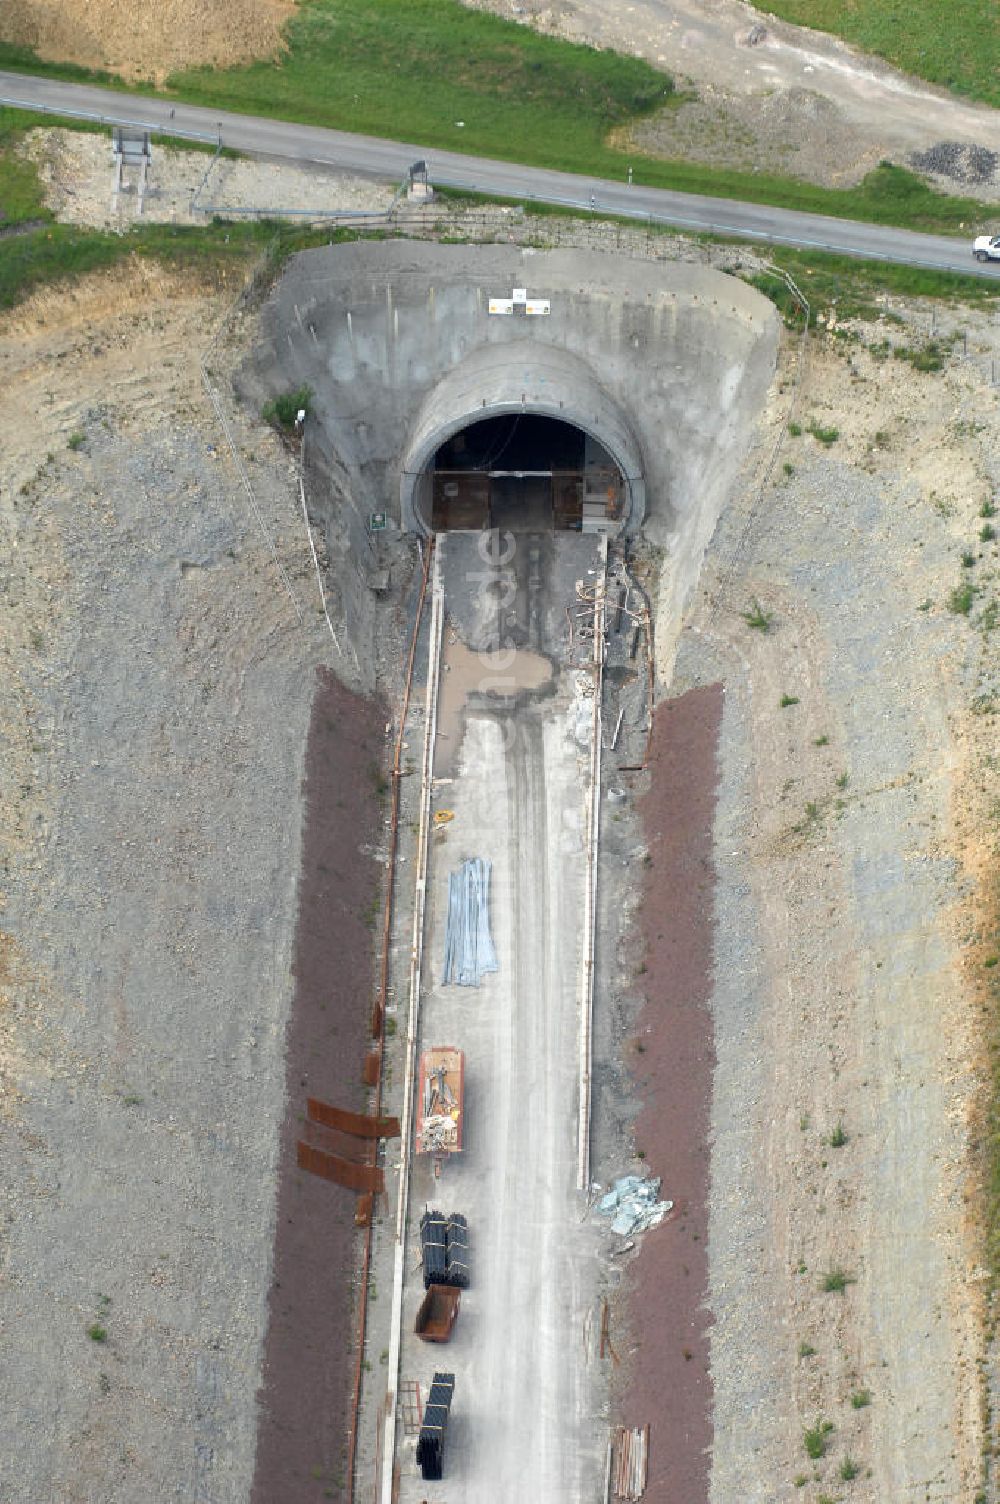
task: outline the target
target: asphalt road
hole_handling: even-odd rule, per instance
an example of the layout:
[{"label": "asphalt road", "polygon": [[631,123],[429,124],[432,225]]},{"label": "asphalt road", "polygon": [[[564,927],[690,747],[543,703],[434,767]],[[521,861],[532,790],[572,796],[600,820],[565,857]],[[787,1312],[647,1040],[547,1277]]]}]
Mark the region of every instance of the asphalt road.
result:
[{"label": "asphalt road", "polygon": [[906,264],[1000,279],[1000,264],[978,265],[971,256],[972,232],[967,239],[928,235],[726,199],[712,198],[569,174],[304,125],[218,111],[154,98],[0,71],[0,103],[122,124],[133,124],[177,135],[216,140],[236,150],[290,160],[300,165],[321,164],[400,182],[413,162],[426,159],[433,184],[493,195],[538,201],[662,223],[697,232],[707,232],[800,248],[832,251],[873,260]]}]

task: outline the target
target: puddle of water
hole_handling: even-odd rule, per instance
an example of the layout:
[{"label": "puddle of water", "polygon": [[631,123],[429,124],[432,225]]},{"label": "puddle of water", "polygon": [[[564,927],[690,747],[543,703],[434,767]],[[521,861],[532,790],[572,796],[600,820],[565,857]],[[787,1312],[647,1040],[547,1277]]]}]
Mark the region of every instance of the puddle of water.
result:
[{"label": "puddle of water", "polygon": [[437,745],[435,751],[435,771],[439,774],[452,771],[463,734],[463,713],[470,695],[511,696],[518,692],[538,690],[548,684],[553,676],[553,666],[545,656],[526,650],[474,651],[466,646],[452,630],[447,630],[443,646],[437,717]]}]

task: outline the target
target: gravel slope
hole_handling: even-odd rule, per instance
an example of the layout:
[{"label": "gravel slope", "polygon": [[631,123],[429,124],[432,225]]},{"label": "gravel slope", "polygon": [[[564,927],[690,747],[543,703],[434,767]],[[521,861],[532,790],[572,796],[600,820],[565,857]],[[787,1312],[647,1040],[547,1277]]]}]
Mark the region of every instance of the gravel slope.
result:
[{"label": "gravel slope", "polygon": [[[857,328],[858,340],[818,343],[802,395],[801,419],[841,429],[828,449],[807,433],[784,442],[790,469],[759,493],[750,475],[741,502],[723,520],[708,559],[702,604],[681,644],[675,689],[720,678],[726,687],[715,855],[718,874],[714,1005],[717,1060],[712,1121],[711,1288],[715,1434],[711,1499],[802,1499],[797,1477],[835,1495],[842,1464],[858,1463],[853,1499],[972,1498],[982,1472],[979,1358],[984,1351],[978,1247],[965,1210],[976,1155],[968,1124],[980,1077],[973,961],[977,896],[963,875],[963,828],[978,819],[995,786],[989,733],[973,710],[997,675],[991,611],[998,573],[995,541],[978,541],[981,507],[995,495],[998,406],[980,344],[956,345],[941,372],[918,373],[872,354],[882,330]],[[831,1424],[826,1458],[809,1463],[802,1434],[820,1420]],[[757,599],[771,619],[768,631],[754,631],[743,616]],[[948,607],[963,580],[974,586],[969,616]],[[916,310],[896,339],[920,338]],[[828,1275],[845,1275],[844,1290],[824,1290]],[[783,418],[779,383],[772,420],[776,432]]]},{"label": "gravel slope", "polygon": [[[270,1249],[301,817],[300,778],[316,661],[327,653],[310,615],[304,630],[279,584],[199,391],[196,357],[222,308],[218,296],[145,271],[123,289],[120,273],[38,296],[0,325],[0,422],[8,439],[0,475],[6,594],[13,630],[4,634],[1,715],[5,743],[4,958],[0,1043],[3,1158],[0,1394],[5,1498],[16,1504],[140,1501],[165,1497],[245,1501],[250,1482]],[[240,439],[256,455],[255,478],[264,515],[290,540],[286,562],[297,573],[301,549],[287,467],[271,436],[250,424]]]}]

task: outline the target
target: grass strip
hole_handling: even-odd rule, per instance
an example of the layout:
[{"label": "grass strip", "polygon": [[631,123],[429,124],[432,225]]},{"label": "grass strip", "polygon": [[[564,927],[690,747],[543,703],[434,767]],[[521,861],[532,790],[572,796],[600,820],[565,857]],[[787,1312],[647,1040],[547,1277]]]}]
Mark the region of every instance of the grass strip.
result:
[{"label": "grass strip", "polygon": [[[873,320],[886,313],[884,298],[889,295],[905,299],[923,298],[974,306],[1000,304],[1000,289],[988,280],[945,271],[865,260],[823,252],[799,252],[782,249],[771,257],[772,264],[790,274],[809,301],[813,317],[835,311],[840,320],[855,318]],[[766,294],[792,323],[798,318],[797,305],[785,286],[774,277],[755,273],[746,278]]]},{"label": "grass strip", "polygon": [[92,84],[107,87],[122,87],[122,81],[115,75],[69,63],[43,60],[30,48],[0,41],[0,69],[15,72],[63,80],[68,82]]},{"label": "grass strip", "polygon": [[136,255],[217,278],[225,276],[229,268],[240,271],[275,237],[275,225],[262,222],[250,225],[172,226],[147,226],[121,234],[54,224],[0,243],[0,309],[11,308],[41,285],[60,282],[119,264]]},{"label": "grass strip", "polygon": [[[229,222],[219,218],[204,226],[144,225],[120,234],[53,224],[11,239],[0,239],[0,309],[12,307],[36,287],[120,263],[135,255],[225,278],[230,268],[245,268],[267,247],[276,268],[293,253],[315,246],[361,239],[385,239],[404,232],[393,230],[358,230],[348,226],[295,226],[269,220]],[[885,296],[918,297],[974,306],[1000,302],[996,289],[982,279],[818,253],[782,253],[773,263],[788,271],[809,298],[813,316],[835,310],[840,319],[874,319],[885,314]],[[799,311],[783,283],[773,275],[736,271],[774,302],[791,325],[798,322]],[[437,237],[443,244],[468,240],[468,230],[443,218]],[[653,226],[650,235],[669,239],[673,233],[668,227]],[[635,232],[634,223],[625,221],[623,229]],[[716,236],[699,238],[727,245]]]},{"label": "grass strip", "polygon": [[148,225],[121,233],[89,230],[55,223],[9,239],[0,239],[0,310],[12,308],[40,286],[59,283],[138,258],[149,259],[220,283],[237,282],[265,250],[276,271],[290,254],[317,246],[360,239],[386,239],[392,231],[360,231],[349,228],[291,227],[266,219],[243,224],[216,220],[206,226]]}]

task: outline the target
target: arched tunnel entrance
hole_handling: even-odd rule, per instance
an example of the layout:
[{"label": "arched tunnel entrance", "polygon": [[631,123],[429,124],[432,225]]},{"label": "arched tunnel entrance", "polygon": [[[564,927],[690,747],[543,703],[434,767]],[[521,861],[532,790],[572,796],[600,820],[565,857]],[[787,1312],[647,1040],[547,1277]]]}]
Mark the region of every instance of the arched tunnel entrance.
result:
[{"label": "arched tunnel entrance", "polygon": [[428,480],[420,487],[432,530],[500,528],[510,531],[589,530],[617,530],[621,523],[625,488],[622,472],[604,445],[576,424],[540,413],[518,411],[483,418],[455,431],[435,449],[427,464]]},{"label": "arched tunnel entrance", "polygon": [[548,346],[516,340],[508,344],[491,343],[467,356],[427,393],[404,447],[400,472],[401,514],[403,529],[421,532],[497,527],[514,531],[564,530],[636,532],[646,512],[643,458],[626,414],[578,355]]}]

